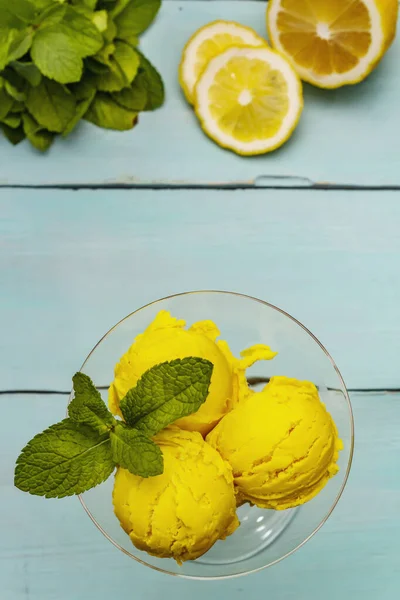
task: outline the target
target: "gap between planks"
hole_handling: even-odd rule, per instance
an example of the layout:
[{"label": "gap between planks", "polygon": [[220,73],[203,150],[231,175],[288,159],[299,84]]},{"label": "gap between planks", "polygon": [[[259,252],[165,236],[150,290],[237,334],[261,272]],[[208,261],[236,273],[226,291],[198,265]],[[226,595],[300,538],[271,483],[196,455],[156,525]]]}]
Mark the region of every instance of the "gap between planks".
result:
[{"label": "gap between planks", "polygon": [[[168,183],[136,184],[124,183],[94,184],[40,184],[36,185],[4,184],[0,184],[0,192],[4,189],[51,190],[68,190],[72,191],[89,190],[146,190],[150,191],[181,190],[203,190],[207,191],[212,190],[219,191],[234,190],[247,190],[257,191],[270,189],[275,190],[298,190],[321,191],[400,191],[400,185],[370,185],[352,184],[314,183],[305,179],[303,184],[276,183],[276,181],[281,181],[290,180],[290,177],[280,178],[274,177],[275,183],[240,182],[215,184],[176,184]],[[303,178],[295,177],[296,181],[303,180]]]},{"label": "gap between planks", "polygon": [[[68,391],[64,390],[58,390],[16,389],[14,390],[0,390],[0,396],[5,395],[55,395],[68,396],[71,394],[71,390]],[[400,393],[400,388],[348,388],[346,392],[353,394],[360,394],[364,395],[371,394],[395,394]],[[98,386],[97,390],[107,390],[109,386]],[[328,388],[329,391],[340,391],[340,390],[333,388]]]}]

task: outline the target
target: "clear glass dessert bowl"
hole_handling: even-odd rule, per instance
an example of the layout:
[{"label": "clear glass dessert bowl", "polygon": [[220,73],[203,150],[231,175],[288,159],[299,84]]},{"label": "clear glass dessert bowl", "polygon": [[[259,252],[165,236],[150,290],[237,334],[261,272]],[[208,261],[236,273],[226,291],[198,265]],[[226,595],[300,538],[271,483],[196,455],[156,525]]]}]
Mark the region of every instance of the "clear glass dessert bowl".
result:
[{"label": "clear glass dessert bowl", "polygon": [[232,577],[252,573],[272,565],[293,553],[312,537],[326,521],[334,509],[345,487],[351,466],[354,441],[354,424],[350,400],[342,377],[332,358],[315,336],[293,317],[269,303],[237,293],[213,291],[200,291],[176,295],[153,302],[130,314],[111,329],[94,348],[80,369],[91,378],[107,404],[109,386],[114,376],[114,366],[131,345],[135,337],[143,332],[161,310],[167,310],[175,317],[186,320],[188,325],[201,320],[213,320],[221,331],[221,339],[227,340],[233,353],[238,357],[241,350],[255,344],[266,344],[279,353],[272,361],[259,361],[246,372],[249,383],[256,391],[262,389],[273,375],[281,375],[313,382],[318,388],[320,397],[336,424],[344,446],[339,456],[339,473],[333,477],[315,498],[300,507],[281,511],[263,509],[245,504],[237,509],[241,526],[225,540],[218,541],[208,552],[196,560],[185,562],[181,567],[172,559],[157,558],[135,548],[114,514],[112,502],[113,477],[79,497],[86,512],[97,527],[114,546],[143,565],[168,574],[195,579],[215,579]]}]

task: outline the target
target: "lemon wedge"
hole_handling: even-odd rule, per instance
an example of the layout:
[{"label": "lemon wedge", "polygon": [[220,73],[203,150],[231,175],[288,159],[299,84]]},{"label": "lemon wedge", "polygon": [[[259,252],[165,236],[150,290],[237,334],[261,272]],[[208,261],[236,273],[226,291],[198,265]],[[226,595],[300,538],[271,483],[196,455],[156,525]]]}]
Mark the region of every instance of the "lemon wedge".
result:
[{"label": "lemon wedge", "polygon": [[268,45],[266,40],[257,35],[252,29],[234,22],[219,20],[210,23],[196,31],[190,39],[183,50],[181,62],[179,68],[179,78],[180,84],[189,103],[193,105],[194,99],[194,91],[195,85],[199,77],[210,60],[230,47],[252,46],[257,47]]},{"label": "lemon wedge", "polygon": [[395,37],[399,0],[269,0],[267,11],[267,26],[271,44],[291,61],[301,78],[314,85],[324,88],[334,88],[360,82],[372,71],[383,56]]},{"label": "lemon wedge", "polygon": [[300,80],[290,63],[278,53],[265,46],[258,48],[247,47],[243,48],[233,47],[212,59],[203,72],[195,88],[195,111],[206,134],[221,146],[242,155],[253,155],[267,153],[281,146],[290,136],[297,124],[303,107],[302,85]]}]

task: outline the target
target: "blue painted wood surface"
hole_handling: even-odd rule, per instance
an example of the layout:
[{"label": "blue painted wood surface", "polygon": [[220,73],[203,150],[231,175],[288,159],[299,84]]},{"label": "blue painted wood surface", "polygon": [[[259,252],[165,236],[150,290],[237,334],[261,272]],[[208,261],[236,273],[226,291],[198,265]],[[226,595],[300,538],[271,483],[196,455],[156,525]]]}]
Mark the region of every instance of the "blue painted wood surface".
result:
[{"label": "blue painted wood surface", "polygon": [[[2,459],[0,465],[0,575],[2,600],[107,600],[111,599],[158,600],[169,597],[179,600],[200,600],[206,595],[209,600],[235,600],[264,597],[280,600],[348,600],[392,600],[398,596],[400,537],[398,458],[400,451],[398,428],[400,394],[364,395],[352,394],[357,431],[357,448],[352,472],[343,498],[322,530],[298,552],[278,565],[256,575],[223,582],[199,582],[185,581],[157,573],[139,565],[112,546],[93,525],[76,498],[52,501],[23,494],[12,487],[13,463],[20,449],[31,436],[64,416],[67,398],[63,396],[1,396],[7,417],[0,425],[0,450]],[[17,428],[9,426],[22,418],[25,424]]]},{"label": "blue painted wood surface", "polygon": [[152,184],[156,183],[183,184],[215,184],[236,182],[263,185],[308,185],[314,183],[373,185],[399,185],[400,127],[399,99],[400,95],[400,37],[376,71],[366,82],[355,87],[334,91],[321,91],[305,85],[305,109],[299,126],[290,142],[276,152],[262,157],[243,159],[218,147],[203,135],[190,107],[186,104],[178,86],[177,69],[182,49],[189,37],[198,27],[218,18],[234,20],[253,27],[262,35],[266,36],[265,17],[265,2],[210,1],[171,0],[163,3],[158,19],[143,40],[143,48],[159,69],[165,81],[167,94],[166,104],[160,111],[140,116],[140,124],[134,131],[122,133],[101,130],[89,124],[83,124],[68,140],[59,140],[45,157],[30,148],[27,142],[14,149],[4,140],[0,139],[0,184],[39,184],[114,183]]},{"label": "blue painted wood surface", "polygon": [[1,276],[0,347],[0,380],[2,389],[69,389],[71,377],[99,338],[121,318],[143,305],[159,297],[192,289],[227,289],[260,297],[283,308],[303,322],[319,337],[334,357],[349,387],[399,387],[400,321],[400,235],[400,192],[348,192],[293,190],[209,191],[79,190],[4,190],[0,191],[0,272]]}]

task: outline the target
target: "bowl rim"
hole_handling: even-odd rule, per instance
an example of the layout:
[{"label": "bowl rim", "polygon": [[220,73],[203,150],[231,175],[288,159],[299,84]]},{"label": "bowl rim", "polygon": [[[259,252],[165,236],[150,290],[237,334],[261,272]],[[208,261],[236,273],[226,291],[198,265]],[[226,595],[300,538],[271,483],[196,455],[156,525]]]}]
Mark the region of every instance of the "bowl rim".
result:
[{"label": "bowl rim", "polygon": [[336,507],[346,486],[351,469],[354,452],[354,438],[355,438],[353,409],[347,388],[342,375],[334,360],[326,348],[312,332],[297,319],[287,312],[273,304],[253,296],[238,292],[208,289],[210,290],[194,290],[171,294],[148,303],[133,311],[119,321],[105,333],[88,354],[80,369],[81,372],[99,346],[116,328],[139,312],[150,307],[178,297],[207,294],[233,296],[256,302],[278,312],[292,321],[302,329],[317,343],[331,363],[343,388],[342,392],[346,401],[350,420],[350,440],[349,457],[342,484],[329,510],[319,524],[301,543],[280,557],[260,567],[233,574],[223,575],[189,575],[182,573],[176,573],[148,563],[119,545],[102,527],[90,511],[83,498],[83,494],[77,495],[80,503],[91,520],[108,541],[125,554],[142,565],[164,574],[189,580],[216,581],[235,578],[256,573],[279,563],[299,550],[323,527]]}]

